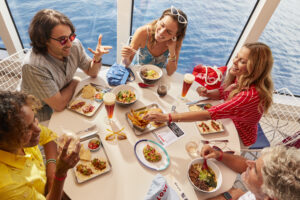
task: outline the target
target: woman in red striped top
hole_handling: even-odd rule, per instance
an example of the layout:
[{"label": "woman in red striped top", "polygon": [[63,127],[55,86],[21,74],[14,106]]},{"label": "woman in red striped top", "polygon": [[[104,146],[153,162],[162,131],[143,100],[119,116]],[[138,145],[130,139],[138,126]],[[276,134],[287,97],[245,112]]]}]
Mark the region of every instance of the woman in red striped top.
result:
[{"label": "woman in red striped top", "polygon": [[200,96],[206,96],[212,99],[223,99],[225,102],[221,104],[204,111],[191,112],[166,114],[153,113],[145,116],[145,119],[152,121],[164,122],[169,121],[193,121],[228,118],[232,119],[236,127],[242,141],[245,146],[249,146],[255,143],[257,136],[257,126],[262,114],[268,110],[272,103],[273,83],[271,77],[271,73],[273,62],[272,52],[268,46],[260,42],[250,43],[244,45],[234,59],[232,68],[230,68],[224,84],[217,90],[208,94],[206,89],[202,87],[196,88]]}]

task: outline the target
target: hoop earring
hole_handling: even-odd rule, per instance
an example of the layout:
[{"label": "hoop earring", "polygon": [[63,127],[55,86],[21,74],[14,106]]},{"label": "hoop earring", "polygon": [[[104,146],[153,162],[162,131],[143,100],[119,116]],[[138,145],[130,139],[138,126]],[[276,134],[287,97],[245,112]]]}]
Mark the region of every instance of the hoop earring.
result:
[{"label": "hoop earring", "polygon": [[173,43],[174,42],[177,41],[177,37],[175,36],[173,37],[172,38]]}]

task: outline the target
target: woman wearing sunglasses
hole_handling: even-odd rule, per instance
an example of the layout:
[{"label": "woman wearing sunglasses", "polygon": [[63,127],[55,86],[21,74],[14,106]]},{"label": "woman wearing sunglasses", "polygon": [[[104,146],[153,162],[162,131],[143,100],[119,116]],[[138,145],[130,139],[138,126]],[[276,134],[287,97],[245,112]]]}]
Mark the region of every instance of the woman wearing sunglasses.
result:
[{"label": "woman wearing sunglasses", "polygon": [[138,28],[135,33],[129,46],[125,46],[122,50],[123,63],[128,67],[132,61],[133,64],[153,64],[158,66],[162,68],[166,68],[168,75],[171,75],[176,71],[178,62],[179,54],[181,47],[185,34],[188,23],[186,14],[180,10],[172,6],[172,7],[164,11],[159,19],[155,20],[150,23]]},{"label": "woman wearing sunglasses", "polygon": [[224,100],[225,102],[218,105],[214,106],[207,110],[201,111],[170,114],[153,113],[145,116],[145,119],[152,121],[164,122],[179,121],[187,122],[213,119],[214,120],[227,118],[231,118],[234,123],[241,140],[245,146],[250,146],[256,142],[257,136],[258,123],[264,112],[267,112],[272,103],[273,83],[271,77],[273,62],[272,52],[268,46],[259,42],[255,43],[248,43],[244,45],[233,60],[233,66],[230,68],[224,84],[216,91],[209,93],[208,94],[206,89],[199,89],[198,92],[200,96],[205,96],[214,99]]}]

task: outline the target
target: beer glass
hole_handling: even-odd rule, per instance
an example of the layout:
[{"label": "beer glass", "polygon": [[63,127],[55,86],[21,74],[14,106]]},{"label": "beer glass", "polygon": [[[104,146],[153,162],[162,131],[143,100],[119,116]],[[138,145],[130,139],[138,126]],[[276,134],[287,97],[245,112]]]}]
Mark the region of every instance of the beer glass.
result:
[{"label": "beer glass", "polygon": [[108,92],[104,94],[103,99],[104,104],[107,112],[107,115],[109,122],[110,123],[113,117],[114,107],[115,107],[116,95],[112,93]]},{"label": "beer glass", "polygon": [[185,97],[194,80],[195,80],[195,78],[193,74],[188,73],[184,75],[184,79],[183,84],[182,93],[181,95],[182,99],[185,99]]}]

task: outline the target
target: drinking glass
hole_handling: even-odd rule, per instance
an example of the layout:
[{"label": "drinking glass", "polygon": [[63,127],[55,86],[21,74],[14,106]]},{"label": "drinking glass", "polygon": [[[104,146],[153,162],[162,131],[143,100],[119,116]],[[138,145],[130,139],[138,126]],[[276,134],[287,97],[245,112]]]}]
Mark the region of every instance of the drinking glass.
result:
[{"label": "drinking glass", "polygon": [[167,93],[168,88],[165,80],[161,79],[158,85],[157,90],[158,95],[161,97],[165,96]]},{"label": "drinking glass", "polygon": [[114,93],[108,92],[104,94],[103,99],[104,104],[106,109],[107,115],[109,122],[110,124],[112,121],[113,115],[115,104],[116,99],[116,95]]},{"label": "drinking glass", "polygon": [[182,88],[181,98],[184,100],[192,84],[195,79],[194,75],[189,73],[188,73],[184,75],[183,87]]},{"label": "drinking glass", "polygon": [[200,155],[200,153],[198,144],[194,141],[190,141],[187,143],[186,144],[185,148],[189,155],[193,158],[199,157]]}]

